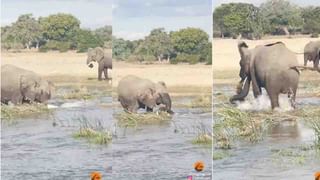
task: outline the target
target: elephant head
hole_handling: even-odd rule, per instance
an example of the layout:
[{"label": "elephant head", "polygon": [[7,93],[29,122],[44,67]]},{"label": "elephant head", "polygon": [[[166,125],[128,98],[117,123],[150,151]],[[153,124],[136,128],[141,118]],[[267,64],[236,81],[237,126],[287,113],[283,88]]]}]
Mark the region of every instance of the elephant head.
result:
[{"label": "elephant head", "polygon": [[166,85],[165,83],[161,81],[162,82],[158,82],[155,87],[156,87],[156,91],[155,95],[156,99],[156,104],[159,105],[165,105],[165,108],[164,106],[163,110],[171,114],[173,114],[173,111],[171,109],[172,104],[170,96],[167,90]]},{"label": "elephant head", "polygon": [[100,47],[99,47],[92,49],[91,47],[88,51],[87,64],[91,69],[93,66],[93,62],[100,62],[104,57],[104,52],[102,48]]},{"label": "elephant head", "polygon": [[240,70],[239,75],[241,79],[239,83],[242,87],[239,89],[237,94],[230,98],[230,102],[233,103],[238,100],[242,101],[248,95],[250,87],[251,78],[250,74],[250,70],[251,54],[246,43],[242,41],[238,43],[238,48],[240,55],[241,59],[240,60]]},{"label": "elephant head", "polygon": [[35,101],[41,103],[47,103],[47,101],[51,98],[53,89],[54,89],[54,84],[52,82],[45,80],[41,79],[40,83],[39,84],[39,88],[37,92],[35,97]]},{"label": "elephant head", "polygon": [[143,105],[148,107],[148,108],[152,109],[156,106],[156,102],[155,91],[153,88],[148,88],[143,90],[139,93],[137,98],[139,103]]},{"label": "elephant head", "polygon": [[23,97],[23,101],[31,102],[35,101],[37,93],[39,92],[39,84],[35,78],[27,75],[22,75],[20,78],[20,90]]},{"label": "elephant head", "polygon": [[45,103],[51,98],[51,93],[53,88],[53,84],[52,83],[37,77],[30,76],[26,75],[22,75],[20,78],[20,87],[21,93],[23,97],[23,101],[26,101],[30,103],[34,102]]}]

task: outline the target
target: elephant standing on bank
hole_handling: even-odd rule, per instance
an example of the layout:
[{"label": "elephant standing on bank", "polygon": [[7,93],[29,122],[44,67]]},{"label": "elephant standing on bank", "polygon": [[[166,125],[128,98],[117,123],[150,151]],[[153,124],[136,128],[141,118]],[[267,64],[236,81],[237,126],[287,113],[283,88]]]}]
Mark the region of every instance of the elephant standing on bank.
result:
[{"label": "elephant standing on bank", "polygon": [[155,83],[147,79],[143,79],[132,75],[129,75],[120,80],[117,90],[118,94],[118,99],[125,110],[131,112],[135,113],[140,108],[146,108],[148,112],[152,112],[154,107],[157,105],[162,105],[166,106],[162,109],[171,114],[174,112],[171,109],[171,99],[164,82]]},{"label": "elephant standing on bank", "polygon": [[42,103],[46,103],[51,98],[51,94],[54,87],[52,83],[42,78],[37,74],[31,71],[26,70],[12,65],[2,65],[1,68],[1,103],[7,104],[10,102],[14,104],[30,103],[37,102]]},{"label": "elephant standing on bank", "polygon": [[112,69],[112,58],[106,53],[104,51],[101,47],[99,47],[92,49],[91,47],[88,51],[87,64],[91,69],[93,66],[93,62],[97,62],[98,64],[98,80],[101,81],[102,79],[102,73],[104,73],[105,79],[108,80],[108,69]]},{"label": "elephant standing on bank", "polygon": [[240,64],[241,69],[239,75],[241,78],[240,84],[243,85],[235,96],[231,97],[230,102],[234,103],[232,102],[239,100],[243,100],[248,94],[250,86],[250,81],[252,84],[252,88],[255,99],[262,94],[261,88],[265,88],[268,94],[271,101],[271,105],[272,109],[279,107],[279,94],[283,93],[287,94],[291,101],[291,105],[295,108],[295,100],[299,79],[299,72],[296,66],[298,66],[298,62],[297,58],[293,52],[292,52],[281,42],[260,46],[258,46],[253,49],[249,50],[247,44],[241,41],[238,45],[238,49],[241,57]]},{"label": "elephant standing on bank", "polygon": [[306,45],[304,49],[304,66],[307,66],[307,62],[310,61],[314,62],[313,63],[314,68],[320,71],[319,67],[320,53],[320,41],[312,41],[307,44]]}]

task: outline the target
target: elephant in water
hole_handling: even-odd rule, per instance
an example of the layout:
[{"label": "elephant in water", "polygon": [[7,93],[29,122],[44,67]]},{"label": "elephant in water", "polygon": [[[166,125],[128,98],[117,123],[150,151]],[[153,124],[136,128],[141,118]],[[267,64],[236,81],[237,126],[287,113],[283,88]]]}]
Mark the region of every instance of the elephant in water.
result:
[{"label": "elephant in water", "polygon": [[171,99],[164,82],[155,83],[147,79],[143,79],[132,75],[129,75],[120,80],[117,90],[118,94],[118,99],[125,110],[131,112],[135,113],[140,108],[146,108],[148,112],[152,112],[154,107],[157,105],[164,105],[163,110],[171,114],[174,112],[171,109]]},{"label": "elephant in water", "polygon": [[104,51],[101,47],[98,47],[93,49],[91,48],[89,49],[87,55],[87,64],[91,69],[93,66],[93,62],[97,62],[98,64],[98,80],[101,81],[102,79],[102,73],[104,73],[105,79],[108,80],[108,69],[112,69],[112,57],[106,53]]},{"label": "elephant in water", "polygon": [[307,66],[307,62],[310,61],[314,62],[313,63],[314,68],[320,71],[319,67],[320,53],[320,41],[312,41],[305,45],[304,52],[304,66]]},{"label": "elephant in water", "polygon": [[243,100],[248,94],[251,81],[252,83],[252,88],[255,99],[262,94],[261,88],[265,88],[268,94],[271,101],[271,105],[272,109],[279,107],[279,94],[283,93],[287,94],[291,101],[291,105],[295,108],[295,100],[299,79],[300,74],[296,66],[298,66],[298,61],[296,55],[292,52],[281,42],[266,45],[262,45],[258,46],[253,49],[249,50],[247,44],[241,40],[238,45],[238,49],[241,57],[240,64],[241,69],[239,75],[241,79],[240,84],[242,85],[239,89],[236,95],[230,98],[230,102],[233,103],[238,100]]},{"label": "elephant in water", "polygon": [[31,71],[26,70],[12,65],[2,65],[1,68],[1,103],[7,104],[10,102],[14,104],[30,103],[37,102],[46,104],[49,99],[51,98],[51,94],[54,87],[52,83],[42,78],[37,74]]}]

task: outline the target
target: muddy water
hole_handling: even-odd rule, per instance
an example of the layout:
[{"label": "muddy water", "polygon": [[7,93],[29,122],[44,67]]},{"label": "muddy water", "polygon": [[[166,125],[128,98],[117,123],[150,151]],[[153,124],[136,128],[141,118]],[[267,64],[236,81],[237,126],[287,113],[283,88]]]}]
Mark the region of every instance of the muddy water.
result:
[{"label": "muddy water", "polygon": [[[215,149],[214,152],[222,152],[228,155],[224,159],[213,161],[213,179],[217,180],[224,179],[246,179],[295,179],[299,180],[308,179],[313,179],[315,171],[319,171],[320,163],[319,158],[314,157],[318,154],[312,149],[307,148],[314,144],[314,132],[302,122],[291,121],[289,120],[276,125],[269,130],[265,138],[260,142],[254,144],[246,142],[239,141],[233,149],[229,150],[221,150]],[[298,108],[302,108],[305,106],[320,106],[320,98],[310,97],[299,98],[299,95],[297,98],[297,104]],[[232,87],[222,87],[215,90],[218,92],[224,92],[228,97],[234,94]],[[214,115],[214,119],[219,118]]]},{"label": "muddy water", "polygon": [[[187,176],[193,175],[195,179],[211,179],[212,164],[211,147],[204,147],[200,145],[195,145],[191,142],[198,132],[198,129],[202,127],[207,128],[206,131],[211,132],[211,113],[201,113],[200,109],[173,108],[174,113],[172,122],[166,124],[158,125],[139,126],[138,128],[117,128],[117,138],[114,139],[113,144],[113,179],[122,180],[137,179],[142,180],[159,179],[187,179]],[[205,164],[205,170],[197,174],[193,168],[193,163],[201,159]],[[115,109],[115,113],[121,112],[121,109]],[[181,101],[186,102],[185,97]],[[178,102],[173,102],[174,104]]]},{"label": "muddy water", "polygon": [[[55,107],[50,113],[28,118],[24,118],[16,119],[13,124],[8,124],[3,121],[2,126],[1,139],[2,143],[1,148],[1,179],[9,180],[22,179],[29,179],[27,180],[39,179],[43,180],[48,179],[89,179],[91,171],[99,171],[107,176],[111,176],[112,170],[112,149],[111,145],[103,146],[90,144],[86,140],[73,138],[72,134],[78,130],[80,125],[80,120],[86,119],[92,123],[102,122],[102,126],[108,129],[112,129],[112,98],[108,97],[94,99],[89,101],[53,99],[50,103],[51,107]],[[100,106],[102,104],[110,104],[110,107]]]}]

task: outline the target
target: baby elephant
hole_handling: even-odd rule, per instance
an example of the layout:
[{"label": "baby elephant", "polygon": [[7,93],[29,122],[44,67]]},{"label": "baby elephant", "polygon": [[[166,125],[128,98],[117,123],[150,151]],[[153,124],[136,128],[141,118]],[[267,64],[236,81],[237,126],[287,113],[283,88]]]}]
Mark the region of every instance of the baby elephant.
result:
[{"label": "baby elephant", "polygon": [[12,65],[2,65],[1,68],[1,103],[7,104],[10,102],[14,104],[30,103],[37,102],[42,103],[46,103],[51,97],[51,93],[53,89],[53,84],[50,82],[42,78],[37,74],[31,71],[26,70]]},{"label": "baby elephant", "polygon": [[128,75],[119,82],[117,90],[118,94],[118,99],[125,111],[136,113],[139,108],[146,108],[148,112],[152,112],[154,107],[157,105],[164,105],[163,110],[173,115],[173,111],[171,109],[171,99],[167,90],[165,83],[161,82],[155,83],[147,79],[143,79],[132,75]]},{"label": "baby elephant", "polygon": [[112,58],[106,53],[105,53],[101,47],[96,47],[98,48],[91,49],[91,47],[88,51],[87,64],[91,69],[93,66],[93,62],[97,62],[98,64],[98,80],[101,81],[102,79],[102,73],[104,73],[105,79],[108,80],[109,80],[108,75],[108,69],[112,69]]}]

